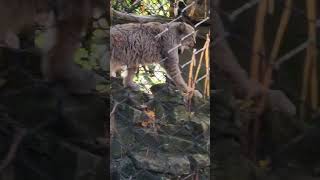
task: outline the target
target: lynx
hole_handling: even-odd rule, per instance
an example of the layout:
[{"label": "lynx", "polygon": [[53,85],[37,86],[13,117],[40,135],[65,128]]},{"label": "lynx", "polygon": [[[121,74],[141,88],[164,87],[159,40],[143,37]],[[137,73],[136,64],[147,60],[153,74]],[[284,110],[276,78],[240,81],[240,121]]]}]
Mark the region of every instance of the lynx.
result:
[{"label": "lynx", "polygon": [[[145,65],[153,63],[161,63],[180,91],[188,93],[192,90],[188,87],[183,78],[179,66],[179,49],[182,53],[184,49],[194,48],[195,42],[195,31],[193,27],[185,23],[179,22],[175,22],[162,24],[157,22],[151,22],[142,24],[136,23],[131,23],[113,26],[110,31],[111,41],[111,53],[110,70],[111,76],[115,76],[116,72],[120,70],[123,66],[127,66],[127,76],[125,77],[123,82],[125,87],[129,87],[137,90],[137,85],[132,81],[139,65]],[[201,93],[199,91],[195,91],[195,95],[201,97]],[[181,47],[175,49],[181,43]]]}]

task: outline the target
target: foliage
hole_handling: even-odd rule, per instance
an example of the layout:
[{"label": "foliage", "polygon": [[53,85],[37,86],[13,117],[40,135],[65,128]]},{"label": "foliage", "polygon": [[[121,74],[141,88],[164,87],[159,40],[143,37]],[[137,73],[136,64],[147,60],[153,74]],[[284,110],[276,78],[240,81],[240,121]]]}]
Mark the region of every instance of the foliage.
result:
[{"label": "foliage", "polygon": [[147,93],[150,93],[149,90],[153,85],[163,83],[166,81],[165,75],[165,71],[161,66],[157,64],[153,64],[153,65],[146,66],[145,68],[140,67],[138,74],[134,77],[134,82],[138,83],[141,87],[141,90]]},{"label": "foliage", "polygon": [[163,16],[168,17],[171,15],[169,14],[170,2],[167,0],[140,0],[142,1],[136,0],[120,0],[122,1],[116,0],[112,0],[112,7],[117,10],[122,11],[124,11],[130,13],[135,13],[139,15],[144,15]]},{"label": "foliage", "polygon": [[[74,59],[77,64],[86,69],[90,70],[99,68],[99,63],[98,65],[99,60],[104,54],[107,48],[106,41],[101,41],[101,39],[105,39],[106,33],[105,31],[98,29],[93,32],[93,36],[91,40],[90,41],[90,47],[88,48],[82,47],[78,49],[75,53],[75,55]],[[41,47],[45,46],[44,45],[44,39],[45,41],[44,33],[40,32],[38,32],[36,36],[35,41],[36,46]]]}]

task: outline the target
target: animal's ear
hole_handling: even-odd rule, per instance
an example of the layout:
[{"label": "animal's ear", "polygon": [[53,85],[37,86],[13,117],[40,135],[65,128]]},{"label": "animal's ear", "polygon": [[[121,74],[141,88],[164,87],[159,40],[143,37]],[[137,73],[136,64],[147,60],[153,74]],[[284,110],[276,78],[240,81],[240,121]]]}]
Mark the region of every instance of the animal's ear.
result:
[{"label": "animal's ear", "polygon": [[177,27],[178,32],[181,33],[185,32],[186,30],[186,24],[182,22],[180,22]]}]

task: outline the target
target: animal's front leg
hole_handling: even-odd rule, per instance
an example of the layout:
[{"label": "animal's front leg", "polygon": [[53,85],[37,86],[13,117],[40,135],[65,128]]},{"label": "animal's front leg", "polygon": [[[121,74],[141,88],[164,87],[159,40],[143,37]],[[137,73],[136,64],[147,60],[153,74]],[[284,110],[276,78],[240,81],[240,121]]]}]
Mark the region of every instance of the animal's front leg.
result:
[{"label": "animal's front leg", "polygon": [[134,78],[136,71],[137,73],[138,67],[136,66],[132,67],[128,67],[127,70],[127,75],[124,79],[124,83],[123,81],[125,87],[128,87],[136,91],[140,90],[139,89],[139,86],[133,82],[133,78]]},{"label": "animal's front leg", "polygon": [[[181,74],[180,68],[179,65],[179,57],[177,52],[173,52],[168,55],[168,59],[164,62],[164,67],[167,72],[169,75],[173,80],[178,89],[186,93],[190,93],[192,90],[192,89],[188,87]],[[202,95],[198,90],[194,90],[194,95],[198,97],[202,97]]]}]

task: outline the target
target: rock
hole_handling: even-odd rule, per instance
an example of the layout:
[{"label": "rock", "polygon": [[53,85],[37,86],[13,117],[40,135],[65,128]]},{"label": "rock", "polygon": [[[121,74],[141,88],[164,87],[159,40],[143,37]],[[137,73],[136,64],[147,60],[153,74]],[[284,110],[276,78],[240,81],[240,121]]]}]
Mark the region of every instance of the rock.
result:
[{"label": "rock", "polygon": [[190,156],[190,157],[192,164],[193,167],[202,168],[204,168],[210,166],[210,157],[206,154],[194,154]]},{"label": "rock", "polygon": [[125,158],[113,159],[111,162],[111,168],[119,174],[121,173],[121,177],[124,178],[128,179],[131,176],[129,175],[137,174],[138,172],[135,167],[131,159],[127,157],[123,157]]},{"label": "rock", "polygon": [[190,133],[192,133],[192,136],[195,137],[206,134],[208,134],[208,133],[210,126],[210,121],[209,117],[200,117],[196,118],[193,118],[192,120],[185,122],[184,127],[189,130]]},{"label": "rock", "polygon": [[121,149],[122,151],[122,144],[116,139],[117,140],[113,140],[111,141],[110,150],[110,154],[111,158],[115,159],[120,158],[121,158],[122,154]]},{"label": "rock", "polygon": [[269,90],[267,99],[268,107],[274,111],[280,112],[285,114],[289,116],[293,116],[296,115],[296,108],[295,106],[290,100],[282,91],[278,90]]},{"label": "rock", "polygon": [[170,85],[166,84],[159,84],[152,86],[150,89],[154,97],[154,98],[150,104],[151,107],[156,110],[156,116],[161,118],[162,117],[166,117],[163,119],[161,119],[161,121],[165,121],[165,120],[171,123],[175,123],[176,121],[180,120],[184,121],[188,119],[187,117],[186,110],[185,105],[184,107],[183,97],[179,91],[174,90],[174,89],[175,88]]},{"label": "rock", "polygon": [[143,114],[145,114],[143,112],[137,109],[133,109],[133,116],[132,120],[133,118],[133,123],[136,124],[140,122],[142,122],[143,118]]},{"label": "rock", "polygon": [[174,135],[174,136],[183,138],[188,139],[192,139],[193,137],[192,133],[189,129],[185,128],[184,123],[178,123],[174,124],[167,124],[160,127],[159,132],[160,134],[169,135]]},{"label": "rock", "polygon": [[[179,137],[175,135],[163,134],[156,134],[153,130],[144,128],[138,128],[135,130],[136,134],[135,135],[137,139],[137,142],[140,142],[141,146],[150,147],[157,149],[159,149],[159,148],[163,151],[167,153],[184,153],[188,152],[192,153],[197,152],[207,153],[206,146],[206,142],[202,141],[196,141],[195,139],[189,138],[190,139],[186,138]],[[178,132],[179,130],[175,131]]]},{"label": "rock", "polygon": [[161,149],[167,151],[165,152],[178,153],[183,153],[193,151],[200,151],[200,149],[194,147],[194,143],[192,141],[177,137],[173,136],[165,135],[159,135],[160,143],[161,146],[159,147],[162,147],[162,145],[166,145]]},{"label": "rock", "polygon": [[178,155],[176,156],[160,153],[149,155],[151,154],[147,155],[146,154],[145,152],[142,152],[138,153],[133,153],[132,156],[133,160],[134,158],[135,165],[139,168],[140,168],[157,172],[165,173],[169,173],[175,175],[184,175],[190,173],[190,162],[186,156],[182,156]]},{"label": "rock", "polygon": [[187,121],[191,118],[188,117],[190,117],[185,106],[183,106],[179,105],[181,106],[176,106],[173,111],[174,112],[175,120],[178,122],[183,121],[181,122],[185,121]]},{"label": "rock", "polygon": [[[116,162],[113,169],[117,169],[118,173],[113,173],[120,175],[120,179],[127,179],[131,178],[157,180],[182,178],[188,176],[191,172],[191,163],[186,154],[200,154],[194,157],[195,161],[201,166],[201,174],[209,175],[209,170],[206,164],[211,163],[204,160],[209,153],[209,138],[208,138],[210,122],[209,113],[200,111],[200,105],[198,112],[193,114],[187,112],[181,93],[167,84],[160,84],[152,86],[151,90],[153,94],[153,98],[145,93],[128,89],[122,87],[122,82],[115,79],[111,89],[111,104],[114,105],[117,101],[122,103],[116,108],[115,119],[118,135],[114,137],[111,147],[111,157]],[[147,119],[145,109],[155,112],[155,117],[154,126],[141,126],[141,122]],[[132,159],[133,165],[128,161],[128,157]],[[205,111],[209,108],[205,107]]]}]

